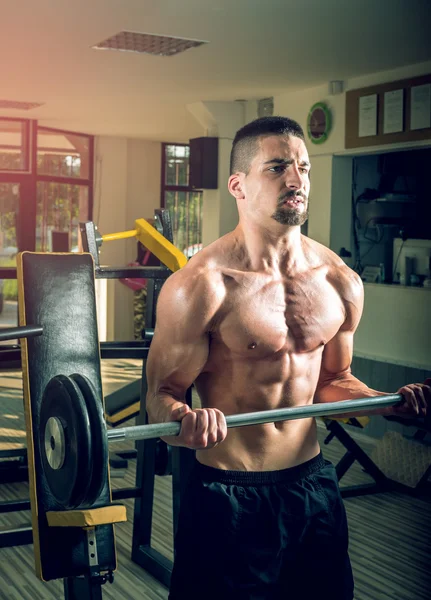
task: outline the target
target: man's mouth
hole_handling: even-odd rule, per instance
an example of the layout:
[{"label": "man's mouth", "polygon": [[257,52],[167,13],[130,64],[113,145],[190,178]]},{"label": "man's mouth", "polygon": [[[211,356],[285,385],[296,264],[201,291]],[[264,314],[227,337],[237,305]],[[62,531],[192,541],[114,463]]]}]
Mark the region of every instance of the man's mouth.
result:
[{"label": "man's mouth", "polygon": [[283,200],[283,206],[297,207],[303,204],[304,204],[304,198],[300,196],[295,196],[293,197],[289,197]]}]

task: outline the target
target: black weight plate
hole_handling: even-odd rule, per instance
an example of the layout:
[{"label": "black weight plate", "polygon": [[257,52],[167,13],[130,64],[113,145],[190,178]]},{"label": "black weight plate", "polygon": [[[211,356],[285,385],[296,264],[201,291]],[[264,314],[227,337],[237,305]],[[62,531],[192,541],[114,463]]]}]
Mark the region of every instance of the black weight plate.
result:
[{"label": "black weight plate", "polygon": [[155,449],[155,474],[161,476],[166,476],[172,474],[172,462],[171,449],[172,447],[162,440],[157,438]]},{"label": "black weight plate", "polygon": [[98,398],[93,385],[89,379],[79,374],[74,374],[70,376],[78,386],[86,402],[90,423],[93,450],[92,455],[92,472],[90,485],[85,500],[85,506],[92,506],[99,498],[107,479],[107,473],[109,456],[107,432],[102,402]]},{"label": "black weight plate", "polygon": [[[59,504],[68,509],[77,508],[85,498],[91,481],[91,465],[92,445],[90,423],[86,403],[83,396],[75,382],[65,375],[57,375],[50,380],[45,388],[40,409],[40,419],[39,438],[41,458],[46,479],[52,494]],[[57,469],[52,468],[49,464],[45,448],[45,432],[46,424],[51,417],[56,417],[62,424],[64,431],[64,460],[62,466]]]}]

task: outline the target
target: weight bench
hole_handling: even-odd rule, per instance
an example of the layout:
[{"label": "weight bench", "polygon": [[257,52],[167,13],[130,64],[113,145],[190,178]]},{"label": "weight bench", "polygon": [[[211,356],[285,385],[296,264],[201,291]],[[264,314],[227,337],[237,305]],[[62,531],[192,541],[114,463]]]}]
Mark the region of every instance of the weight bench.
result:
[{"label": "weight bench", "polygon": [[[374,482],[351,486],[340,486],[342,497],[351,497],[383,492],[393,490],[414,494],[419,494],[430,489],[428,478],[431,473],[431,464],[424,471],[416,486],[410,487],[394,479],[395,473],[387,475],[388,471],[384,465],[385,460],[379,460],[379,456],[384,458],[385,448],[393,446],[394,442],[390,437],[397,435],[396,432],[388,432],[377,443],[376,447],[371,456],[366,453],[343,426],[343,422],[363,429],[369,421],[369,417],[357,417],[355,418],[337,420],[327,418],[323,419],[329,434],[323,443],[328,444],[334,437],[338,439],[346,449],[345,453],[335,466],[339,482],[356,460],[360,464],[365,472],[373,478]],[[423,440],[426,434],[431,432],[431,428],[427,419],[404,419],[397,417],[384,417],[390,421],[394,421],[406,426],[417,428],[412,440],[418,442]],[[408,444],[408,440],[404,440],[404,444]]]},{"label": "weight bench", "polygon": [[[65,598],[69,600],[98,600],[101,596],[101,585],[113,579],[113,573],[116,569],[116,553],[113,523],[125,521],[125,507],[111,504],[111,491],[108,470],[108,453],[98,446],[96,452],[91,452],[95,430],[86,433],[86,439],[81,439],[78,428],[74,433],[71,421],[67,421],[69,404],[58,380],[61,374],[76,374],[76,381],[84,377],[95,391],[96,400],[86,408],[103,423],[103,403],[99,345],[97,327],[93,260],[89,254],[41,254],[24,252],[18,256],[17,264],[20,325],[35,324],[43,327],[43,334],[37,337],[23,338],[21,342],[23,375],[24,407],[26,424],[30,498],[36,573],[41,580],[64,579]],[[86,449],[89,454],[88,464],[74,463],[73,458],[62,459],[61,447],[73,447],[75,436],[77,447]],[[52,406],[62,415],[58,419],[46,422],[42,408],[49,389]],[[52,446],[52,463],[47,464],[41,444]],[[66,422],[65,436],[61,441],[59,432],[64,418]]]}]

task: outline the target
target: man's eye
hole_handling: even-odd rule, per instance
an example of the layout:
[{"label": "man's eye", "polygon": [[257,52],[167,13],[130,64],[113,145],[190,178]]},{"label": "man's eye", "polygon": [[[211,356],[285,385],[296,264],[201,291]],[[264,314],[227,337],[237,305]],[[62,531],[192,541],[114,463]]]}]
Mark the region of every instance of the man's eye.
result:
[{"label": "man's eye", "polygon": [[281,165],[277,165],[277,166],[272,167],[269,169],[271,172],[278,173],[282,172],[285,168],[285,167]]}]

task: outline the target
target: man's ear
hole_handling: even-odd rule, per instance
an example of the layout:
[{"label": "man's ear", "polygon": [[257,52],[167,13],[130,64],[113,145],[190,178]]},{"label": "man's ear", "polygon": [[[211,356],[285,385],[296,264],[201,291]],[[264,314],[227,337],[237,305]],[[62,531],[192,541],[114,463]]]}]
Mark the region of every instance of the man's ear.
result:
[{"label": "man's ear", "polygon": [[245,195],[242,188],[242,182],[243,174],[239,173],[235,173],[229,177],[228,184],[228,189],[232,196],[236,198],[237,200],[244,199]]}]

